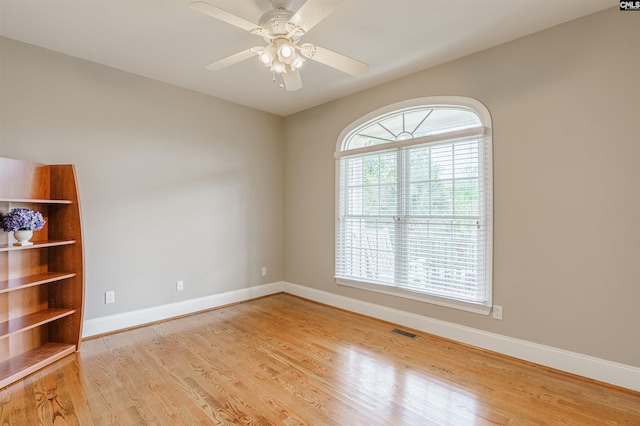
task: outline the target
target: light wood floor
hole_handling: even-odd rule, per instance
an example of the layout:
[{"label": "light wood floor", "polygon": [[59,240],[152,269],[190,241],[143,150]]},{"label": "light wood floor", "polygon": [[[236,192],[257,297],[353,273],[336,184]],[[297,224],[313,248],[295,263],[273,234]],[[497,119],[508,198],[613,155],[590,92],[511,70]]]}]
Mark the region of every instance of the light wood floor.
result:
[{"label": "light wood floor", "polygon": [[0,425],[188,425],[207,424],[274,425],[474,425],[497,424],[528,425],[560,424],[589,425],[640,425],[640,395],[557,372],[423,334],[413,340],[390,332],[394,325],[323,306],[288,295],[283,294],[85,341],[80,351],[0,391]]}]

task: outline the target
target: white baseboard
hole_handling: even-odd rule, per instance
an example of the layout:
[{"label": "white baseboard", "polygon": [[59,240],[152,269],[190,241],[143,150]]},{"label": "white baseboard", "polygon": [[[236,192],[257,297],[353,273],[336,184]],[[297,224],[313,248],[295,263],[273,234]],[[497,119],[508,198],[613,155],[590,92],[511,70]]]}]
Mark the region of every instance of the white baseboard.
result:
[{"label": "white baseboard", "polygon": [[626,365],[556,348],[504,336],[423,316],[354,299],[291,283],[285,282],[283,288],[284,292],[332,306],[418,330],[509,356],[517,358],[563,371],[640,392],[640,368]]},{"label": "white baseboard", "polygon": [[634,367],[564,350],[504,336],[423,316],[354,299],[287,282],[276,282],[209,296],[84,321],[83,332],[84,338],[142,325],[219,307],[277,293],[284,292],[314,301],[446,338],[570,373],[640,392],[640,368]]},{"label": "white baseboard", "polygon": [[219,307],[281,292],[283,291],[283,282],[274,282],[219,294],[138,310],[92,319],[83,321],[83,338],[89,337],[164,320],[205,310]]}]

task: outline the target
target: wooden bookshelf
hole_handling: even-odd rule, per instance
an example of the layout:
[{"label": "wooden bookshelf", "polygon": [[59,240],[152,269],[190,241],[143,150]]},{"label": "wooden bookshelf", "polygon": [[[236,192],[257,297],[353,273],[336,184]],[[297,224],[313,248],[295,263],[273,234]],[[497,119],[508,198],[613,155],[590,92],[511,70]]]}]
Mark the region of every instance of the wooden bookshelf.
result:
[{"label": "wooden bookshelf", "polygon": [[0,158],[0,214],[4,215],[17,206],[40,211],[47,223],[41,231],[34,231],[33,246],[14,246],[13,233],[0,232],[0,389],[79,349],[82,331],[84,300],[84,272],[81,215],[74,165],[47,165],[4,158]]}]

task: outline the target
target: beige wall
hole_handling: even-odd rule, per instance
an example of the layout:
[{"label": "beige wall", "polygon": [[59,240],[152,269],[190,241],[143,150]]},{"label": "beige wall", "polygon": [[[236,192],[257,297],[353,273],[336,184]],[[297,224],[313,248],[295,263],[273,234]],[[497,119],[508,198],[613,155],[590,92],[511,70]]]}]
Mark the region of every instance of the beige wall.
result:
[{"label": "beige wall", "polygon": [[[284,277],[286,281],[491,332],[630,365],[640,367],[640,113],[640,44],[639,16],[613,8],[363,92],[287,117],[285,127],[285,255]],[[485,316],[340,286],[332,279],[334,268],[335,166],[333,156],[339,132],[351,122],[377,108],[406,99],[441,95],[470,96],[483,102],[492,114],[494,129],[494,303],[505,307],[502,322]]]},{"label": "beige wall", "polygon": [[[283,119],[278,117],[144,78],[0,37],[0,156],[45,163],[74,163],[77,169],[84,221],[86,272],[86,319],[93,318],[225,292],[282,279],[283,139]],[[105,290],[115,290],[116,304],[104,305]],[[176,293],[176,280],[184,280],[185,291]],[[267,265],[268,275],[262,278],[259,269]]]}]

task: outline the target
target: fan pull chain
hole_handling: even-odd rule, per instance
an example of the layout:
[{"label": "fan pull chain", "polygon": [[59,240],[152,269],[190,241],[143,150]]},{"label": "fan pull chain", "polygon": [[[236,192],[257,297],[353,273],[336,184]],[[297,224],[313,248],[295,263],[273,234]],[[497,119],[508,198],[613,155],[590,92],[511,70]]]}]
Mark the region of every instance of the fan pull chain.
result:
[{"label": "fan pull chain", "polygon": [[[284,88],[284,81],[283,76],[280,72],[280,80],[279,86],[280,88]],[[272,82],[275,83],[276,83],[275,71],[272,71]]]}]

